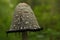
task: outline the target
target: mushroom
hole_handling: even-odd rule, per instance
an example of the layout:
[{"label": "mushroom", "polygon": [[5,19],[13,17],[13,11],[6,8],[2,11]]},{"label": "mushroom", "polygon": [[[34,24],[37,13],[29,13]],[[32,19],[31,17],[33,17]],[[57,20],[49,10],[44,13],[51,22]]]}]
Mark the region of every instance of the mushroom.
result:
[{"label": "mushroom", "polygon": [[28,31],[34,31],[32,32],[36,31],[40,31],[41,29],[41,28],[38,24],[37,20],[34,14],[34,13],[29,5],[25,3],[19,3],[16,7],[14,13],[11,25],[10,29],[7,31],[7,33],[11,33],[16,32],[14,33],[18,32],[22,32],[22,40],[27,40],[27,35],[28,37],[27,32]]}]

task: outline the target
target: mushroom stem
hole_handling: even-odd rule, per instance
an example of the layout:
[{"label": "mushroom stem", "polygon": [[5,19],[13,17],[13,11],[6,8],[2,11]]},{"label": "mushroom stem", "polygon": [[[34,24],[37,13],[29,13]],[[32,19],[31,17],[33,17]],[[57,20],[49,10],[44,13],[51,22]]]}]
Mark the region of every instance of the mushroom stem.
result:
[{"label": "mushroom stem", "polygon": [[28,40],[28,36],[27,32],[22,32],[22,40]]}]

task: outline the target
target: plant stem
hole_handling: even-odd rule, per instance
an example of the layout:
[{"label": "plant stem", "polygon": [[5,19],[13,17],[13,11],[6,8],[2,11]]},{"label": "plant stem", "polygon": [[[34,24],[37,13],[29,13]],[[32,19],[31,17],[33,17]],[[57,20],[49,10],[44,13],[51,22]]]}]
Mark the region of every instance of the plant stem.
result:
[{"label": "plant stem", "polygon": [[27,32],[22,32],[22,40],[28,40],[28,36]]}]

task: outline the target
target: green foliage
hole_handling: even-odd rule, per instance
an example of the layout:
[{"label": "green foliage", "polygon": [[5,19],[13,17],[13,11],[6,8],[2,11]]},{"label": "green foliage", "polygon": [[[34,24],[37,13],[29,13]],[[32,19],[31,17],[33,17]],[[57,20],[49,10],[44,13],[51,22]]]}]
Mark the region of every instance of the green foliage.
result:
[{"label": "green foliage", "polygon": [[[16,33],[16,36],[15,33],[11,33],[11,34],[9,34],[9,36],[7,37],[7,35],[6,35],[6,30],[8,30],[10,26],[11,23],[11,20],[12,20],[12,15],[13,15],[14,9],[15,7],[19,2],[25,2],[31,5],[32,8],[33,8],[33,10],[38,21],[38,23],[39,23],[40,27],[43,27],[43,30],[38,32],[30,32],[28,33],[29,34],[29,40],[49,40],[52,39],[52,40],[60,40],[59,36],[60,37],[60,13],[58,8],[59,6],[57,4],[59,4],[57,0],[54,0],[56,6],[56,10],[55,11],[54,10],[52,10],[52,5],[51,2],[52,0],[46,0],[46,1],[43,0],[43,1],[42,0],[26,0],[24,1],[24,0],[0,0],[0,40],[20,40],[21,39],[21,35],[19,36],[19,33]],[[54,13],[52,13],[54,11]],[[52,11],[51,10],[52,10]],[[58,11],[57,11],[58,10]],[[52,38],[51,38],[52,37]]]}]

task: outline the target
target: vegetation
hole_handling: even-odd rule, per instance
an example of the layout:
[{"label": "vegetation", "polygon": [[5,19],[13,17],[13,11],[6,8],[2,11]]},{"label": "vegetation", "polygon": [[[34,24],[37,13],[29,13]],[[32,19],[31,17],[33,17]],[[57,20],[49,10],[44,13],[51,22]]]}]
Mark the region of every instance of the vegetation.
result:
[{"label": "vegetation", "polygon": [[40,27],[43,27],[43,30],[38,32],[31,32],[27,33],[29,34],[29,40],[60,40],[60,7],[59,3],[60,5],[60,0],[0,0],[0,40],[20,40],[21,38],[21,33],[19,36],[19,33],[13,33],[9,34],[9,35],[7,38],[6,31],[8,29],[9,29],[11,23],[13,12],[14,14],[14,10],[17,4],[21,2],[25,2],[29,4],[29,6],[30,4],[34,12],[39,23]]}]

